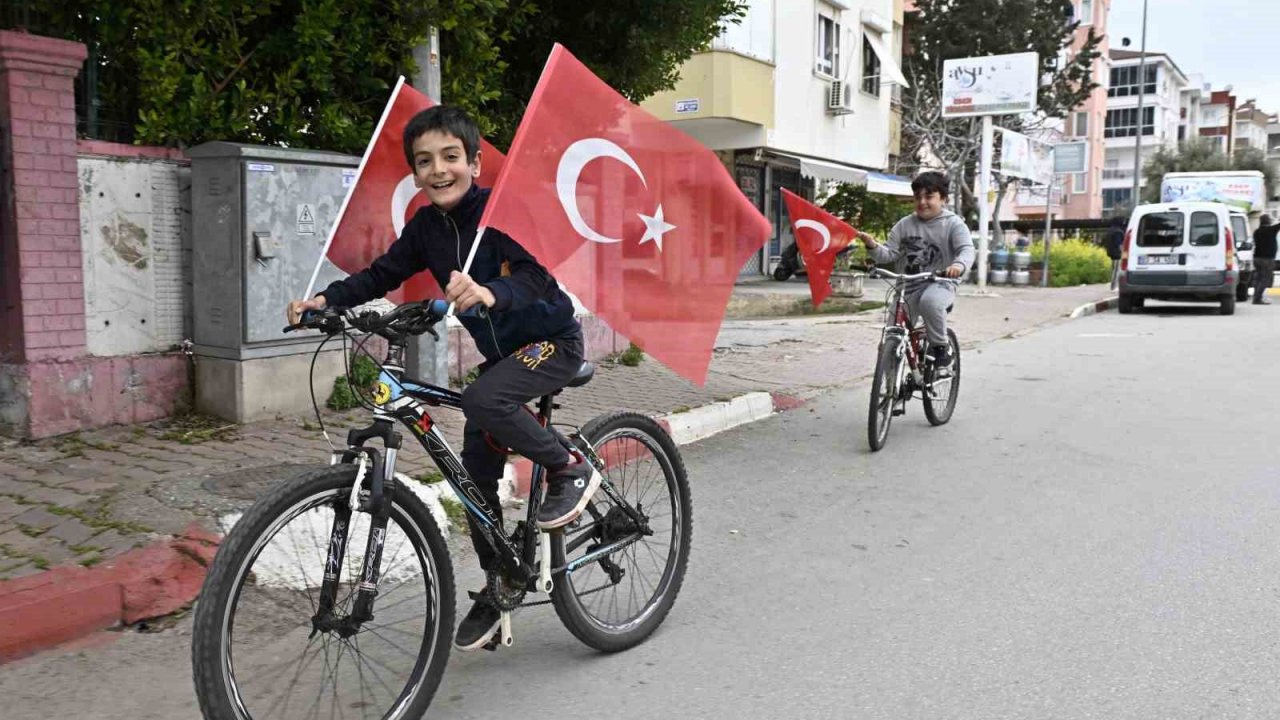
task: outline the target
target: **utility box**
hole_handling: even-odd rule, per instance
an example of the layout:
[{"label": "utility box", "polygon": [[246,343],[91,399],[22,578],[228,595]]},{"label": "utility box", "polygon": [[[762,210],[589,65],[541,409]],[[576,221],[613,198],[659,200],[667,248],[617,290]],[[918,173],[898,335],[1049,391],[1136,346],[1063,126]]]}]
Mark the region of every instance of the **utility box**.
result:
[{"label": "utility box", "polygon": [[[313,332],[284,334],[287,302],[302,297],[355,175],[360,158],[336,153],[213,142],[191,148],[193,267],[193,335],[196,357],[196,405],[199,410],[238,422],[311,411],[309,372],[312,356],[322,337]],[[328,344],[315,365],[316,400],[326,401],[335,377],[345,373],[340,341]],[[326,260],[315,285],[317,291],[344,274]]]}]

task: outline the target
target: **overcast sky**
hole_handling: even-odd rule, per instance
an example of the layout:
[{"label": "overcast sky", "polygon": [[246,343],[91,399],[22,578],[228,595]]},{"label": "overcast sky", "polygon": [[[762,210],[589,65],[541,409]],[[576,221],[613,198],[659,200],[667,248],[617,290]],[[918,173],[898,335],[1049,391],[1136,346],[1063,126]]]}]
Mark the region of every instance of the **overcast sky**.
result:
[{"label": "overcast sky", "polygon": [[[1185,74],[1201,73],[1215,91],[1231,84],[1239,103],[1254,97],[1264,112],[1280,112],[1280,0],[1147,0],[1147,50],[1167,53]],[[1130,50],[1138,50],[1141,44],[1143,0],[1112,0],[1108,29],[1112,48],[1121,48],[1121,37],[1131,37]]]}]

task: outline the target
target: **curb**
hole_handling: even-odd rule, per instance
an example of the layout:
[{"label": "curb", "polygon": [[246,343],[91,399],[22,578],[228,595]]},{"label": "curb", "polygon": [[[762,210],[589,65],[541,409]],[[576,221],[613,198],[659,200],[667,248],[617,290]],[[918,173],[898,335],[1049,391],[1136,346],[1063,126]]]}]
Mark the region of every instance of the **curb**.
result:
[{"label": "curb", "polygon": [[29,577],[0,582],[0,664],[104,629],[169,614],[185,607],[195,600],[205,577],[205,568],[214,556],[220,538],[192,524],[184,533],[123,554],[97,566],[87,568],[76,565],[58,567]]},{"label": "curb", "polygon": [[1079,306],[1069,314],[1069,318],[1074,319],[1114,309],[1118,306],[1118,296]]},{"label": "curb", "polygon": [[[677,446],[690,444],[738,426],[764,419],[776,413],[798,408],[806,403],[804,399],[777,392],[750,392],[725,401],[711,403],[685,411],[656,416],[656,420],[671,436]],[[500,496],[524,499],[528,497],[531,483],[532,462],[524,457],[508,463],[500,487]]]}]

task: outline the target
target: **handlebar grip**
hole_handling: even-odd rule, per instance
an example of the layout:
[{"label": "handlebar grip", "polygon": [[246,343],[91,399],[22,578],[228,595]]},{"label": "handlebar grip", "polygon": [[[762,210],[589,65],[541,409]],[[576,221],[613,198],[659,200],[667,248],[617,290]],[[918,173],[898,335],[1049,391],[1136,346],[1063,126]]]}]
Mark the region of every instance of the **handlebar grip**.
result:
[{"label": "handlebar grip", "polygon": [[[488,308],[482,304],[478,303],[464,312],[455,312],[455,317],[477,317],[482,319],[488,317]],[[450,305],[447,301],[440,299],[432,299],[430,302],[430,311],[434,314],[444,318]]]}]

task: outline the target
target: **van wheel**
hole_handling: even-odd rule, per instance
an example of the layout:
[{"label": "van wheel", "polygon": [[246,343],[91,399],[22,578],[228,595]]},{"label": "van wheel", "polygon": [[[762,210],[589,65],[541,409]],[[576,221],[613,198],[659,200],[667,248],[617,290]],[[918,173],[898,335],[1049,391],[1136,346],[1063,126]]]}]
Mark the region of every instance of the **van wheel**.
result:
[{"label": "van wheel", "polygon": [[1235,294],[1235,300],[1238,302],[1243,302],[1248,300],[1249,292],[1249,286],[1241,282],[1236,289]]},{"label": "van wheel", "polygon": [[772,275],[775,281],[785,281],[790,278],[791,274],[792,274],[787,266],[783,265],[779,265],[774,270]]},{"label": "van wheel", "polygon": [[1133,312],[1134,306],[1134,300],[1132,296],[1122,293],[1118,297],[1118,312],[1121,314],[1129,314]]},{"label": "van wheel", "polygon": [[1220,315],[1233,315],[1235,311],[1236,301],[1236,296],[1233,294],[1222,296],[1220,302]]}]

